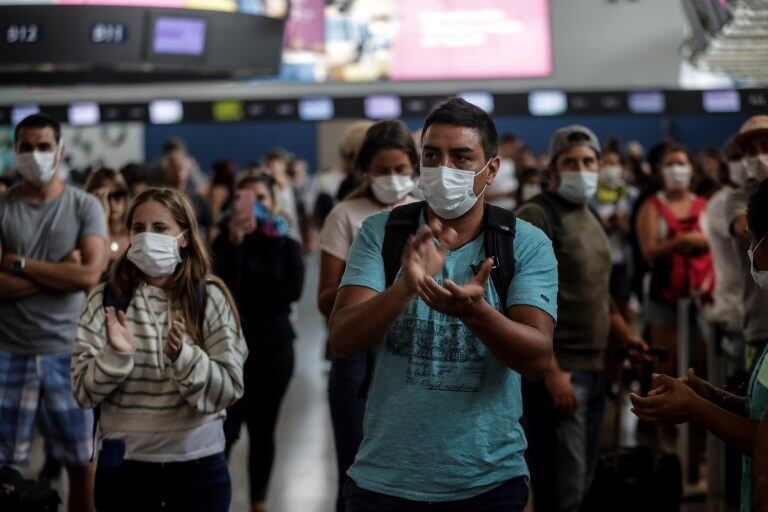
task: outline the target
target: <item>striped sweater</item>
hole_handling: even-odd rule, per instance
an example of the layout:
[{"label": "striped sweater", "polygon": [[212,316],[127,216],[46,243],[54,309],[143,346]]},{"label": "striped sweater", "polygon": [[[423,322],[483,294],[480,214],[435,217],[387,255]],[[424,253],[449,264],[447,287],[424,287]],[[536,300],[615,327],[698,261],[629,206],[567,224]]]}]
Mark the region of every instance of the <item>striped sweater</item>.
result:
[{"label": "striped sweater", "polygon": [[[135,348],[134,353],[120,353],[107,343],[105,311],[102,305],[103,284],[93,289],[84,303],[77,331],[72,361],[72,386],[75,399],[83,408],[101,407],[100,423],[104,429],[128,432],[165,432],[190,429],[225,415],[225,409],[243,395],[243,365],[248,352],[242,332],[236,328],[233,313],[221,289],[213,284],[207,284],[207,300],[203,327],[204,341],[200,345],[188,337],[177,360],[173,364],[163,353],[169,329],[169,303],[162,288],[144,284],[139,286],[126,311],[126,316],[132,331]],[[180,310],[173,312],[171,320],[178,318]]]}]

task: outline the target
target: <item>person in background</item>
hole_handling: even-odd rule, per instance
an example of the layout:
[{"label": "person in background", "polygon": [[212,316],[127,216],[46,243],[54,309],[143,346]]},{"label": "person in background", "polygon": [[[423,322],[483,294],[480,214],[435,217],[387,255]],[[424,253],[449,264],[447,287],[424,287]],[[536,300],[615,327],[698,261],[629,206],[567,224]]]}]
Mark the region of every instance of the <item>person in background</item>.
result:
[{"label": "person in background", "polygon": [[304,252],[309,253],[314,251],[316,247],[315,231],[312,228],[312,224],[307,205],[307,198],[309,191],[309,182],[307,174],[307,162],[298,158],[292,158],[289,163],[287,172],[294,191],[300,232],[303,243]]},{"label": "person in background", "polygon": [[123,177],[128,186],[129,194],[130,198],[136,197],[146,190],[149,186],[147,175],[147,169],[143,164],[129,163],[124,166],[120,169],[120,173]]},{"label": "person in background", "polygon": [[517,205],[517,200],[519,185],[514,159],[519,149],[520,141],[515,135],[507,133],[502,136],[499,148],[499,156],[501,160],[501,166],[498,174],[493,184],[489,189],[487,198],[489,203],[512,211]]},{"label": "person in background", "polygon": [[[659,170],[664,182],[664,188],[646,201],[642,206],[638,216],[636,230],[641,251],[646,262],[651,269],[650,285],[646,292],[644,306],[645,322],[648,328],[651,345],[665,347],[670,355],[667,361],[660,363],[663,372],[672,375],[677,374],[677,322],[678,318],[677,303],[679,299],[700,294],[702,302],[707,302],[707,292],[715,285],[707,239],[701,222],[706,212],[706,200],[692,193],[690,187],[693,170],[693,164],[689,153],[685,147],[669,143],[661,153],[659,161]],[[695,277],[701,279],[699,286],[691,282],[692,274],[688,271],[695,266],[700,269]]]},{"label": "person in background", "polygon": [[527,201],[538,195],[542,192],[542,173],[536,168],[526,168],[521,171],[520,182],[520,186],[518,190],[518,204],[522,204]]},{"label": "person in background", "polygon": [[604,228],[609,238],[611,249],[612,268],[610,284],[611,296],[625,319],[630,320],[632,316],[629,307],[629,303],[631,295],[630,252],[630,216],[636,191],[629,186],[625,179],[624,160],[616,148],[607,150],[601,155],[597,195],[592,204],[602,220]]},{"label": "person in background", "polygon": [[289,168],[289,159],[287,154],[280,148],[269,151],[265,159],[266,173],[274,179],[278,186],[277,201],[280,206],[281,213],[288,219],[289,225],[289,236],[301,244],[303,242],[301,234],[301,223],[299,212],[298,202],[292,180],[288,172]]},{"label": "person in background", "polygon": [[342,134],[341,141],[339,148],[342,170],[346,175],[343,181],[339,185],[336,196],[336,201],[341,201],[356,189],[360,184],[361,177],[357,173],[355,166],[356,154],[360,147],[367,131],[373,123],[372,121],[358,121],[349,125]]},{"label": "person in background", "polygon": [[188,183],[189,189],[187,192],[194,192],[203,196],[207,196],[207,178],[194,158],[189,155],[185,142],[180,137],[172,137],[165,141],[162,148],[162,153],[158,164],[148,170],[148,177],[149,185],[155,187],[164,186],[168,186],[166,169],[169,157],[178,158],[183,158],[186,162],[186,166],[188,170]]},{"label": "person in background", "polygon": [[129,232],[125,225],[125,216],[128,199],[128,187],[121,174],[111,169],[102,168],[90,175],[86,185],[86,191],[97,196],[107,216],[109,260],[110,264],[124,254],[129,244]]},{"label": "person in background", "polygon": [[242,328],[250,352],[245,364],[245,391],[242,399],[229,409],[225,425],[227,437],[227,454],[238,437],[242,423],[247,424],[249,443],[248,469],[252,512],[263,512],[275,451],[274,434],[280,406],[293,372],[294,362],[293,342],[295,334],[290,318],[291,305],[300,298],[303,286],[304,269],[300,245],[287,235],[287,224],[282,218],[274,216],[276,183],[270,176],[241,179],[237,186],[238,193],[249,192],[255,197],[256,219],[255,229],[251,222],[232,216],[223,220],[222,232],[213,245],[216,272],[231,289],[239,309],[243,314]]},{"label": "person in background", "polygon": [[38,426],[46,440],[46,453],[66,466],[69,479],[69,511],[93,510],[92,435],[93,414],[80,408],[73,398],[70,383],[70,361],[77,324],[86,291],[97,285],[107,264],[106,217],[97,199],[84,191],[64,183],[58,175],[57,169],[64,150],[59,122],[43,114],[35,114],[22,120],[14,129],[15,150],[22,182],[0,195],[0,394],[0,464],[21,464],[27,461],[35,431]]},{"label": "person in background", "polygon": [[99,409],[100,444],[94,496],[98,510],[116,511],[159,510],[225,512],[229,509],[231,486],[224,452],[225,440],[223,425],[226,409],[243,394],[243,363],[247,353],[236,306],[225,284],[211,274],[209,253],[197,229],[194,213],[184,193],[173,189],[150,189],[134,199],[125,219],[131,233],[130,248],[113,266],[109,284],[96,287],[87,298],[81,314],[72,358],[71,389],[80,406]]},{"label": "person in background", "polygon": [[[736,192],[729,195],[725,207],[729,229],[735,249],[739,257],[737,261],[737,270],[743,276],[749,276],[750,267],[746,251],[750,242],[747,232],[747,205],[749,196],[755,192],[758,186],[768,178],[768,116],[761,115],[752,117],[745,122],[731,144],[733,151],[742,155],[741,165],[733,165],[730,169],[730,176],[737,188]],[[745,277],[742,296],[744,316],[743,321],[744,336],[746,341],[746,368],[751,369],[768,341],[768,317],[765,313],[768,309],[768,292]]]},{"label": "person in background", "polygon": [[594,133],[584,126],[574,125],[556,130],[550,142],[549,189],[517,209],[518,217],[541,229],[552,240],[558,265],[558,322],[554,332],[554,352],[541,382],[524,381],[522,385],[526,433],[529,443],[528,454],[535,509],[539,512],[578,511],[595,475],[605,402],[605,350],[610,336],[635,354],[647,351],[647,346],[629,328],[610,296],[610,281],[612,274],[611,246],[601,221],[596,218],[589,206],[597,191],[600,174],[600,145]]},{"label": "person in background", "polygon": [[705,222],[706,234],[712,254],[716,281],[712,306],[705,311],[709,321],[719,324],[732,333],[741,331],[743,318],[743,290],[746,285],[744,276],[739,271],[739,260],[741,256],[736,245],[732,241],[728,223],[727,204],[733,194],[737,194],[738,190],[732,178],[738,179],[743,165],[742,156],[738,147],[732,144],[733,137],[724,144],[722,156],[727,172],[722,173],[721,179],[724,185],[708,202]]},{"label": "person in background", "polygon": [[215,161],[212,165],[212,174],[209,187],[208,199],[211,206],[212,217],[214,223],[218,223],[223,213],[231,207],[234,196],[237,177],[237,169],[234,162],[228,159],[222,159]]},{"label": "person in background", "polygon": [[[746,398],[715,387],[689,369],[684,377],[675,379],[667,375],[654,374],[655,387],[644,398],[631,393],[634,413],[641,419],[656,424],[678,424],[690,422],[703,427],[728,445],[743,453],[742,463],[741,512],[748,512],[759,509],[752,507],[753,478],[752,465],[755,444],[761,442],[756,433],[768,407],[768,346],[758,358],[748,384]],[[750,278],[762,289],[768,289],[768,218],[768,184],[763,183],[748,201],[748,236],[750,241],[747,252],[750,263]]]},{"label": "person in background", "polygon": [[11,187],[13,184],[13,180],[10,178],[6,176],[0,176],[0,194],[1,194]]},{"label": "person in background", "polygon": [[[345,269],[349,250],[364,220],[377,212],[390,210],[397,206],[415,201],[409,194],[414,187],[413,176],[414,169],[418,164],[418,155],[412,138],[405,125],[399,121],[380,121],[368,129],[356,157],[355,168],[363,179],[361,186],[335,207],[327,218],[320,236],[321,259],[318,298],[319,309],[329,320]],[[366,372],[366,359],[364,351],[354,357],[344,358],[333,356],[329,381],[329,397],[336,448],[337,465],[339,472],[339,493],[337,499],[337,510],[344,510],[342,490],[346,472],[352,464],[363,436],[363,420],[366,402],[357,396]]]},{"label": "person in background", "polygon": [[179,190],[186,194],[187,198],[192,206],[195,213],[197,225],[203,235],[204,240],[208,240],[209,232],[213,225],[213,218],[210,204],[206,198],[195,190],[195,186],[190,179],[193,160],[187,155],[185,151],[178,150],[169,152],[164,156],[162,166],[165,179],[164,184],[168,187]]}]

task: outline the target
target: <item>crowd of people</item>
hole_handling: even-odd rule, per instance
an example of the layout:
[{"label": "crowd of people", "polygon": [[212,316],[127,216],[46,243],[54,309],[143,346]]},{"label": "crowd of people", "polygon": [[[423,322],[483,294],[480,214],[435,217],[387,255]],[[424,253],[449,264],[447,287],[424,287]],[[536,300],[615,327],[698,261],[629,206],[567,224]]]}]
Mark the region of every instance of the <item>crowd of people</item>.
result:
[{"label": "crowd of people", "polygon": [[[632,411],[652,439],[657,458],[672,451],[673,425],[690,422],[712,433],[743,456],[741,510],[768,510],[764,483],[768,480],[768,427],[763,419],[768,402],[768,314],[768,122],[768,116],[751,117],[720,149],[691,150],[671,139],[648,149],[612,138],[603,142],[586,126],[570,125],[553,133],[547,154],[536,156],[516,134],[499,134],[490,115],[463,100],[452,97],[432,109],[417,134],[397,120],[351,122],[338,143],[341,166],[310,174],[305,161],[277,148],[243,169],[223,158],[204,171],[180,139],[168,140],[156,164],[131,163],[118,170],[101,167],[64,177],[59,168],[66,150],[58,121],[39,113],[15,126],[16,173],[4,178],[0,195],[0,464],[24,464],[38,430],[45,437],[46,468],[64,465],[69,477],[69,510],[228,510],[232,493],[227,459],[245,423],[248,433],[248,470],[252,511],[264,511],[275,450],[275,425],[294,370],[294,305],[305,293],[317,293],[318,308],[327,321],[328,397],[338,471],[336,511],[524,510],[531,488],[535,512],[584,510],[596,477],[606,406],[629,367],[639,383],[630,395]],[[707,382],[706,345],[720,341],[694,325],[712,326],[740,346],[737,363],[745,382],[728,389]],[[319,251],[319,289],[304,289],[307,255]]]}]

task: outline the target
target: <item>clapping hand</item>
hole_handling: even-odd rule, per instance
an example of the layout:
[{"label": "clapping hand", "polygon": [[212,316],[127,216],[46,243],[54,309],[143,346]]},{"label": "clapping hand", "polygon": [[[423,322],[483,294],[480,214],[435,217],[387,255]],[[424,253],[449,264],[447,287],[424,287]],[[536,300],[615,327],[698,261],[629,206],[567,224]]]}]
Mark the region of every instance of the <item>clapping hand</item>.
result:
[{"label": "clapping hand", "polygon": [[642,420],[656,424],[680,424],[690,421],[698,397],[696,393],[686,382],[666,375],[654,374],[653,381],[656,386],[645,398],[631,392],[630,397],[633,405],[632,412]]},{"label": "clapping hand", "polygon": [[184,319],[180,317],[179,319],[173,321],[169,334],[168,341],[165,347],[165,355],[173,362],[175,362],[179,356],[184,345],[184,339],[186,332],[186,327]]},{"label": "clapping hand", "polygon": [[[409,238],[402,257],[402,275],[409,290],[418,294],[420,285],[424,279],[438,274],[443,267],[448,253],[452,244],[457,241],[457,232],[451,228],[444,228],[441,222],[435,220],[427,226],[422,227],[417,233]],[[433,241],[433,237],[438,239],[437,244]]]},{"label": "clapping hand", "polygon": [[125,353],[132,353],[134,350],[134,346],[131,329],[128,323],[125,313],[122,311],[116,311],[114,307],[105,307],[107,337],[109,345],[118,352]]},{"label": "clapping hand", "polygon": [[422,279],[419,284],[418,294],[430,308],[447,315],[460,317],[471,312],[473,307],[481,303],[484,298],[490,273],[494,259],[488,258],[483,263],[478,273],[463,285],[458,285],[447,278],[444,282],[444,286],[440,286],[431,275]]}]

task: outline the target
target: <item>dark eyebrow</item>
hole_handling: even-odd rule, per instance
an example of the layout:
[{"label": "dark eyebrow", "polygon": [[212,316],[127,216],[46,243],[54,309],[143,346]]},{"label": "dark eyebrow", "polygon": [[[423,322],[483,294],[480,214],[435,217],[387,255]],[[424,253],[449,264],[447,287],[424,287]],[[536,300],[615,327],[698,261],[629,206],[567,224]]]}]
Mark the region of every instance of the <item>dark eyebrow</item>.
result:
[{"label": "dark eyebrow", "polygon": [[456,147],[454,148],[450,148],[449,151],[451,153],[470,153],[475,151],[475,150],[469,147]]},{"label": "dark eyebrow", "polygon": [[441,151],[440,148],[434,146],[428,145],[424,145],[422,149],[422,150]]}]

